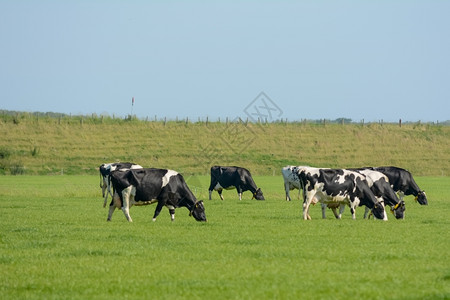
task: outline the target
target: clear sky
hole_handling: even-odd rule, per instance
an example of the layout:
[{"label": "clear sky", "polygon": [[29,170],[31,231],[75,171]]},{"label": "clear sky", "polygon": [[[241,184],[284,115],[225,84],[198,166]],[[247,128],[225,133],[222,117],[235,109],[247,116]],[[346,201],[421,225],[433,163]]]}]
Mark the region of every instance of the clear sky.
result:
[{"label": "clear sky", "polygon": [[212,118],[269,116],[269,121],[284,117],[290,120],[350,118],[354,121],[425,121],[444,121],[450,119],[450,1],[339,1],[335,0],[301,1],[44,1],[0,0],[0,109],[13,110],[125,116],[132,112],[141,118]]}]

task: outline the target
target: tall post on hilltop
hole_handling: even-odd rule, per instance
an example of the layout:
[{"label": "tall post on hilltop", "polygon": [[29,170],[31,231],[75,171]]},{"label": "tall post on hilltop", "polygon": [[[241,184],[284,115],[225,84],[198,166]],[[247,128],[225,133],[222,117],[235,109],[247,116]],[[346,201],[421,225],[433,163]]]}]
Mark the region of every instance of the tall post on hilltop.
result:
[{"label": "tall post on hilltop", "polygon": [[131,120],[133,116],[133,112],[134,102],[135,100],[133,96],[132,98],[132,102],[131,111],[130,118]]}]

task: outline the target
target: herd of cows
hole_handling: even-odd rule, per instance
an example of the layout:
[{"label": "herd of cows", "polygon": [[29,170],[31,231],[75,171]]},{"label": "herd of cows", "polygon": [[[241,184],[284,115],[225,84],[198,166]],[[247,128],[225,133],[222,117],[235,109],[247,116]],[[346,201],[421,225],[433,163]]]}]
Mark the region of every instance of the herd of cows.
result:
[{"label": "herd of cows", "polygon": [[[291,200],[289,192],[294,189],[303,190],[303,219],[310,220],[309,209],[311,204],[321,203],[322,211],[322,217],[326,218],[325,212],[327,208],[331,208],[336,218],[340,219],[345,207],[349,205],[354,220],[356,208],[362,205],[366,207],[364,218],[373,215],[375,219],[387,220],[385,205],[389,206],[396,219],[404,219],[405,203],[403,199],[405,195],[414,195],[417,202],[422,205],[428,204],[425,192],[419,188],[409,171],[396,167],[373,167],[346,169],[315,168],[307,166],[285,166],[282,171],[287,202]],[[175,171],[166,169],[146,168],[134,163],[107,163],[99,167],[102,192],[105,208],[109,194],[112,198],[107,220],[110,221],[115,208],[122,210],[127,220],[132,222],[129,212],[130,207],[157,203],[153,218],[154,222],[164,206],[168,208],[173,222],[175,215],[175,208],[186,207],[194,218],[198,221],[207,221],[203,201],[198,201],[187,185],[182,175]],[[256,200],[265,200],[262,190],[258,188],[248,170],[240,167],[212,166],[211,171],[211,181],[209,189],[209,201],[213,190],[217,191],[221,199],[223,189],[236,189],[241,201],[243,192],[250,191]]]}]

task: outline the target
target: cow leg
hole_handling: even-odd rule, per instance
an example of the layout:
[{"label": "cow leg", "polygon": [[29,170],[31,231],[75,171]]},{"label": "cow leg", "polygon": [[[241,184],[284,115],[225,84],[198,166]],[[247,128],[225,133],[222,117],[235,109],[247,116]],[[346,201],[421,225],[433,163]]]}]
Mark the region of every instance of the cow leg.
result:
[{"label": "cow leg", "polygon": [[116,193],[114,193],[113,197],[112,195],[112,200],[111,200],[109,208],[109,212],[108,216],[107,221],[111,221],[112,215],[113,214],[115,209],[118,208],[119,208],[123,205],[121,203],[120,196]]},{"label": "cow leg", "polygon": [[106,185],[106,184],[103,180],[103,182],[100,186],[102,189],[102,197],[105,197]]},{"label": "cow leg", "polygon": [[102,182],[100,186],[102,189],[102,196],[104,199],[103,207],[105,208],[106,206],[108,196],[107,189],[107,183],[104,177],[102,180]]},{"label": "cow leg", "polygon": [[213,190],[209,190],[209,200],[212,200],[212,196],[211,198]]},{"label": "cow leg", "polygon": [[365,220],[368,216],[370,219],[370,213],[369,215],[370,210],[366,205],[365,209],[364,218]]},{"label": "cow leg", "polygon": [[337,211],[337,208],[335,207],[331,207],[331,209],[336,219],[341,219],[341,212],[340,210],[338,215]]},{"label": "cow leg", "polygon": [[339,210],[339,214],[337,218],[340,219],[342,218],[342,215],[345,209],[345,204],[342,204],[341,202]]},{"label": "cow leg", "polygon": [[130,186],[123,190],[122,193],[123,204],[122,205],[122,210],[126,218],[129,222],[133,222],[129,213],[130,201],[130,197],[132,188],[131,184]]},{"label": "cow leg", "polygon": [[356,218],[356,206],[352,203],[350,206],[350,210],[352,215],[352,219],[355,220]]},{"label": "cow leg", "polygon": [[303,219],[306,220],[311,220],[311,218],[309,214],[309,208],[311,203],[314,196],[314,194],[312,193],[308,193],[303,203]]},{"label": "cow leg", "polygon": [[242,199],[242,189],[240,187],[236,187],[239,197],[240,202]]},{"label": "cow leg", "polygon": [[290,194],[290,184],[287,182],[284,183],[286,196],[286,201],[291,201]]},{"label": "cow leg", "polygon": [[224,196],[223,198],[222,192],[223,190],[222,189],[218,189],[217,191],[222,201],[223,199],[224,201]]},{"label": "cow leg", "polygon": [[103,196],[104,196],[104,199],[103,208],[107,207],[106,206],[107,201],[108,197],[108,193],[107,192],[105,196],[105,192]]},{"label": "cow leg", "polygon": [[[326,219],[326,211],[327,205],[323,203],[321,203],[322,214],[322,218],[325,219]],[[333,212],[335,213],[334,209]]]},{"label": "cow leg", "polygon": [[384,212],[384,216],[383,220],[386,221],[388,221],[387,213],[386,213],[384,201],[380,200],[382,201],[379,201],[381,204],[383,208]]},{"label": "cow leg", "polygon": [[116,207],[113,202],[113,199],[110,205],[107,221],[111,221],[112,215]]},{"label": "cow leg", "polygon": [[171,221],[174,221],[175,217],[175,207],[173,206],[166,206],[168,207],[171,218]]},{"label": "cow leg", "polygon": [[164,205],[163,201],[162,200],[158,200],[158,203],[155,209],[154,215],[152,221],[155,222],[157,217],[160,213]]}]

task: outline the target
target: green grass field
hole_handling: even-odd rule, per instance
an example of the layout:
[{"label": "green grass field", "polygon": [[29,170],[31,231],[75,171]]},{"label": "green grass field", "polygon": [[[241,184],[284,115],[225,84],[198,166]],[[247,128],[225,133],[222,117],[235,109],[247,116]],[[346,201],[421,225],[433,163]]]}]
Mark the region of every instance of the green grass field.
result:
[{"label": "green grass field", "polygon": [[312,221],[302,221],[300,200],[285,202],[281,176],[255,176],[255,181],[264,191],[266,201],[250,200],[250,193],[244,193],[243,200],[239,202],[236,191],[224,191],[225,200],[221,201],[215,192],[211,201],[207,200],[208,176],[185,176],[189,186],[200,199],[205,201],[208,223],[196,222],[184,207],[177,209],[175,222],[170,221],[168,211],[165,207],[155,223],[151,221],[155,206],[134,207],[129,211],[135,222],[127,223],[122,212],[116,210],[111,222],[106,222],[107,210],[103,208],[98,176],[3,176],[0,185],[0,299],[288,299],[450,299],[449,217],[450,177],[416,177],[419,186],[427,192],[430,206],[421,206],[408,196],[406,200],[406,220],[396,220],[390,215],[387,222],[362,219],[364,208],[357,209],[357,220],[352,220],[347,208],[342,220],[333,219],[331,211],[326,220],[322,220],[319,205],[311,208]]}]

